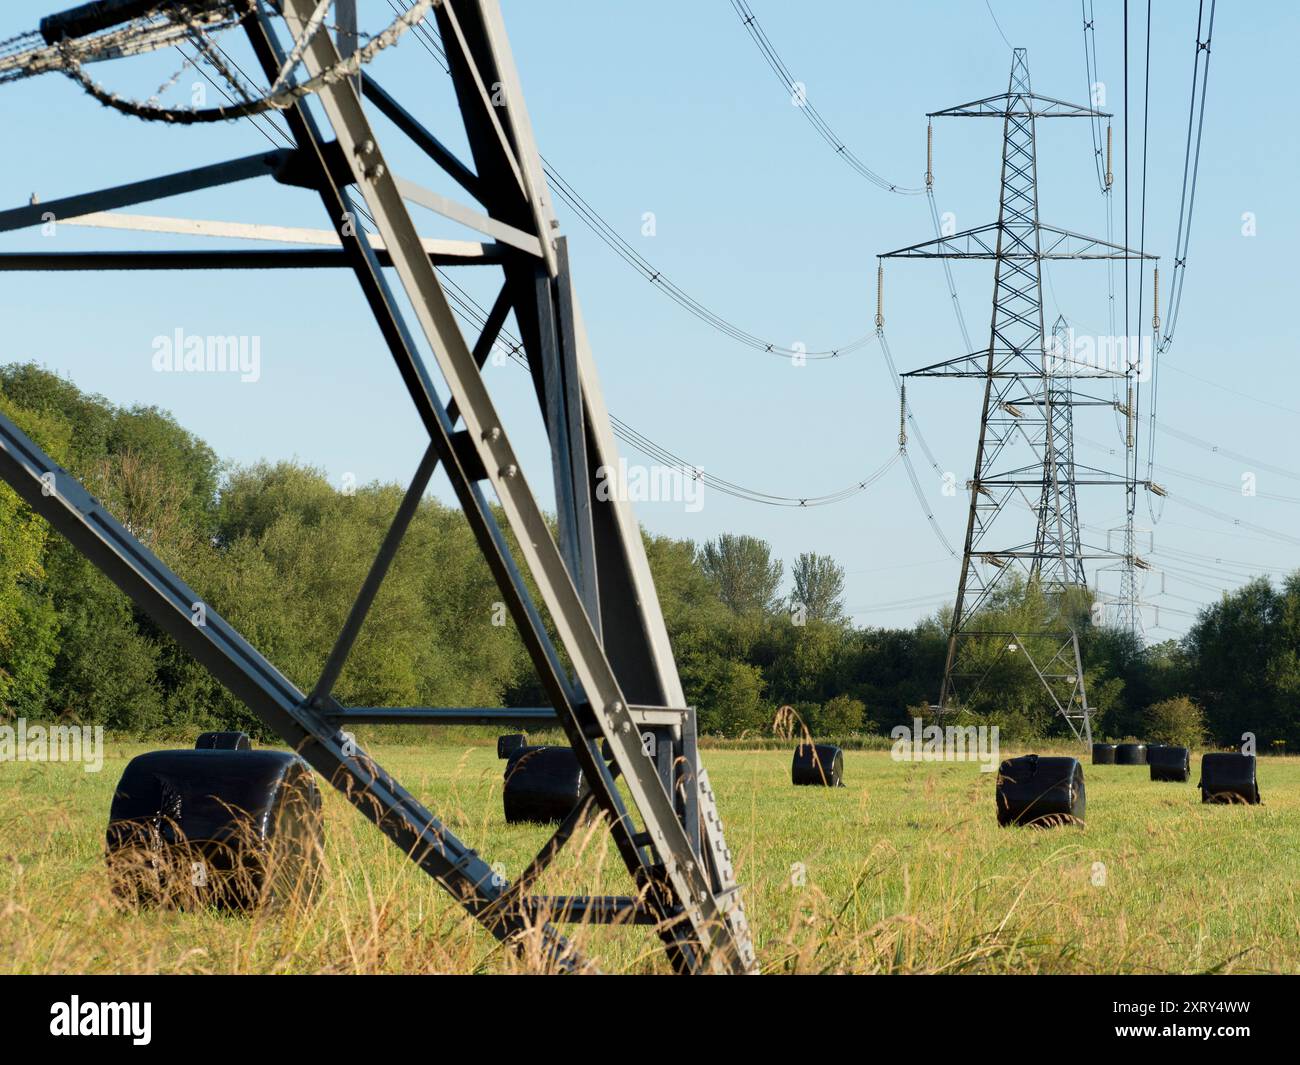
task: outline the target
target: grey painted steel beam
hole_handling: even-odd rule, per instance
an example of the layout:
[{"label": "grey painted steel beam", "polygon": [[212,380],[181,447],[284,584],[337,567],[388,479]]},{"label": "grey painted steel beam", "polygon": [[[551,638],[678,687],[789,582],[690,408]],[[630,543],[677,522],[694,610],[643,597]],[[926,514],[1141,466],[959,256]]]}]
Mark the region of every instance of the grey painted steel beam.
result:
[{"label": "grey painted steel beam", "polygon": [[[312,705],[320,705],[329,697],[374,600],[436,468],[438,460],[436,449],[430,443],[366,577],[311,695]],[[509,310],[507,293],[504,287],[494,303],[473,351],[474,359],[480,367],[484,364]],[[447,416],[453,425],[459,417],[454,399],[447,407]]]},{"label": "grey painted steel beam", "polygon": [[590,923],[652,925],[660,924],[660,919],[639,900],[624,896],[530,896],[526,901],[526,907],[531,916],[565,923]]},{"label": "grey painted steel beam", "polygon": [[[190,251],[107,251],[38,253],[24,252],[0,253],[0,271],[17,272],[131,271],[218,270],[247,269],[323,269],[350,268],[352,263],[345,251],[326,249],[286,249],[228,250],[206,249]],[[500,265],[511,252],[500,245],[481,245],[482,254],[464,256],[457,254],[431,253],[428,258],[436,266]],[[391,267],[391,258],[385,250],[375,250],[376,262],[382,267]]]},{"label": "grey painted steel beam", "polygon": [[68,218],[160,199],[269,175],[276,176],[293,160],[294,153],[286,148],[272,151],[101,190],[28,205],[0,212],[0,233],[42,224],[51,214],[55,219]]},{"label": "grey painted steel beam", "polygon": [[[661,864],[653,871],[643,855],[621,844],[620,851],[632,867],[662,878],[685,909],[685,919],[667,934],[689,968],[734,969],[742,964],[738,948],[667,792],[640,750],[640,739],[619,686],[546,522],[520,471],[521,466],[426,255],[419,249],[419,237],[350,82],[323,85],[317,97],[393,260],[394,267],[446,382],[460,405],[469,440],[476,449],[556,631],[573,664],[578,685],[594,709],[595,720],[615,758]],[[567,685],[558,686],[563,697],[555,703],[600,803],[615,817],[625,816],[606,768],[583,741],[582,725]],[[416,406],[438,446],[450,429],[426,371],[413,345],[393,346]],[[481,491],[470,483],[450,447],[438,449],[466,513],[499,551],[503,547]],[[314,76],[338,63],[338,53],[327,35],[316,35],[303,53],[308,71]],[[296,36],[311,16],[310,0],[285,0],[285,19]],[[497,574],[516,610],[526,602],[526,590],[511,580],[512,574]],[[539,618],[518,610],[517,622],[536,624]],[[628,828],[617,821],[613,826],[616,843]],[[506,94],[504,111],[523,106]],[[468,44],[458,29],[458,38],[468,54]],[[475,71],[477,86],[482,92],[482,75]]]},{"label": "grey painted steel beam", "polygon": [[[561,724],[561,718],[553,707],[474,707],[454,708],[430,707],[342,707],[332,704],[321,711],[324,716],[336,721],[359,725],[368,724],[483,725],[526,728],[530,726],[548,727]],[[633,721],[640,727],[679,727],[691,711],[684,709],[631,706],[627,709]]]},{"label": "grey painted steel beam", "polygon": [[[588,497],[595,529],[596,564],[600,593],[600,626],[605,649],[629,697],[639,702],[681,705],[685,703],[661,611],[655,596],[638,524],[629,504],[616,496],[601,501]],[[618,452],[572,284],[561,298],[560,321],[573,320],[579,383],[583,398],[588,470],[583,482],[589,490],[596,484],[600,468],[613,464]],[[362,92],[436,162],[481,202],[488,195],[483,189],[485,182],[443,148],[435,136],[395,102],[372,78],[365,79]],[[482,171],[491,175],[496,139],[491,130],[476,141],[472,119],[467,118],[472,149]],[[545,225],[553,229],[553,216],[546,215]],[[458,53],[448,56],[453,65],[460,60]],[[495,185],[492,192],[499,198],[502,189]],[[518,213],[506,214],[517,221]]]},{"label": "grey painted steel beam", "polygon": [[552,707],[514,708],[484,707],[449,708],[409,707],[346,707],[325,714],[340,725],[405,724],[436,725],[489,725],[504,728],[519,728],[557,726],[560,719]]},{"label": "grey painted steel beam", "polygon": [[419,122],[372,78],[368,76],[362,84],[362,92],[390,121],[441,167],[446,173],[479,202],[483,202],[483,194],[477,176],[433,134]]}]

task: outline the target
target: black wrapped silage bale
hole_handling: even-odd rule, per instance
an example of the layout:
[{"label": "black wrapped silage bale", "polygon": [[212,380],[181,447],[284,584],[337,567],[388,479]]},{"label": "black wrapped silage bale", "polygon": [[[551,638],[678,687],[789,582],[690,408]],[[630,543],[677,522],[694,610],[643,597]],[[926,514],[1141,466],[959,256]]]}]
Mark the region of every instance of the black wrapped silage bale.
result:
[{"label": "black wrapped silage bale", "polygon": [[543,823],[559,821],[569,814],[580,798],[582,787],[582,770],[574,751],[570,747],[547,746],[526,746],[516,750],[508,759],[504,775],[503,802],[506,823],[535,822]]},{"label": "black wrapped silage bale", "polygon": [[827,744],[800,744],[795,750],[792,762],[792,783],[797,786],[817,786],[840,787],[843,783],[843,751],[838,746]]},{"label": "black wrapped silage bale", "polygon": [[508,759],[515,753],[527,745],[527,737],[523,734],[506,734],[498,737],[497,742],[497,758],[502,759]]},{"label": "black wrapped silage bale", "polygon": [[1074,757],[1026,755],[1005,760],[1000,765],[996,788],[996,806],[999,825],[1004,826],[1012,824],[1045,826],[1082,822],[1086,815],[1086,795],[1082,765]]},{"label": "black wrapped silage bale", "polygon": [[1200,786],[1203,803],[1235,803],[1258,804],[1261,800],[1258,786],[1256,756],[1237,753],[1207,753],[1202,756]]},{"label": "black wrapped silage bale", "polygon": [[1109,743],[1093,743],[1092,748],[1092,765],[1113,765],[1116,761],[1117,744]]},{"label": "black wrapped silage bale", "polygon": [[195,750],[251,750],[252,746],[250,737],[246,732],[238,731],[211,731],[200,734],[195,743]]},{"label": "black wrapped silage bale", "polygon": [[1190,751],[1185,747],[1162,745],[1153,747],[1148,745],[1148,764],[1150,768],[1150,777],[1151,781],[1187,782],[1190,778]]},{"label": "black wrapped silage bale", "polygon": [[1147,765],[1147,749],[1145,744],[1139,743],[1122,743],[1117,746],[1116,755],[1116,765]]},{"label": "black wrapped silage bale", "polygon": [[139,904],[212,905],[246,911],[308,897],[318,878],[322,848],[321,797],[310,768],[298,755],[285,751],[212,748],[147,752],[132,759],[124,771],[113,797],[107,834],[107,859],[118,897]]}]

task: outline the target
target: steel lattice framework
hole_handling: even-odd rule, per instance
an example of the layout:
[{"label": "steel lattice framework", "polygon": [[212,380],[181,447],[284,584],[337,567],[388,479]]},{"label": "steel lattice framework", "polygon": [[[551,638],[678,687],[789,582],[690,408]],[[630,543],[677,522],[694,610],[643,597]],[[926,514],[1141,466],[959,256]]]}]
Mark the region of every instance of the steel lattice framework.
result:
[{"label": "steel lattice framework", "polygon": [[[295,146],[0,212],[0,232],[91,216],[99,225],[199,234],[222,232],[222,225],[114,214],[122,207],[237,182],[272,179],[318,197],[330,229],[304,232],[231,223],[226,234],[314,246],[255,250],[4,253],[0,270],[345,268],[354,274],[431,442],[315,686],[303,693],[210,606],[195,625],[197,595],[7,418],[0,417],[0,476],[500,940],[540,937],[542,956],[561,969],[586,966],[552,920],[653,924],[678,971],[754,972],[755,956],[713,795],[696,748],[694,712],[687,707],[635,517],[616,493],[596,493],[599,469],[617,466],[616,447],[497,0],[443,0],[434,7],[472,157],[465,163],[370,77],[360,79],[365,98],[480,206],[459,203],[393,174],[353,77],[325,78],[314,93],[319,109],[300,99],[284,110]],[[366,708],[340,705],[333,688],[433,472],[443,467],[552,703],[540,708]],[[559,721],[584,770],[585,794],[534,860],[512,881],[505,880],[355,743],[347,730],[359,723],[496,723],[506,727]],[[510,314],[518,327],[550,445],[558,518],[557,537],[532,492],[480,370]],[[272,85],[296,50],[309,79],[340,67],[340,52],[329,32],[307,32],[317,0],[283,0],[278,16],[259,3],[233,1],[264,77]],[[602,814],[636,887],[629,896],[537,896],[532,887],[582,821]],[[434,267],[499,268],[501,288],[479,335],[463,336]],[[423,239],[411,218],[411,202],[479,232],[482,242]],[[115,0],[91,9],[91,22],[141,10],[141,4]],[[451,396],[439,396],[420,344],[430,349]],[[363,204],[378,233],[354,223]]]},{"label": "steel lattice framework", "polygon": [[[1122,366],[1075,363],[1063,342],[1047,344],[1042,297],[1042,263],[1051,260],[1099,260],[1156,257],[1042,223],[1039,216],[1035,122],[1042,118],[1107,117],[1107,113],[1033,94],[1025,49],[1014,49],[1007,93],[931,113],[929,117],[992,117],[1004,121],[998,222],[887,253],[880,258],[977,259],[995,262],[989,348],[912,371],[904,377],[982,378],[985,384],[964,548],[939,703],[940,711],[963,704],[1005,654],[1021,652],[1041,683],[1053,711],[1063,717],[1077,737],[1091,743],[1090,713],[1076,627],[1070,615],[1087,591],[1086,561],[1121,557],[1109,549],[1089,548],[1081,537],[1077,487],[1105,485],[1131,489],[1131,475],[1077,464],[1073,449],[1073,414],[1078,406],[1114,406],[1113,400],[1090,395],[1084,386],[1088,380],[1132,379],[1137,365],[1127,355]],[[1046,627],[1020,632],[989,625],[985,617],[1012,573],[1041,592],[1049,621]],[[993,664],[967,665],[968,644],[998,642]],[[1066,326],[1058,321],[1055,336],[1063,336]]]}]

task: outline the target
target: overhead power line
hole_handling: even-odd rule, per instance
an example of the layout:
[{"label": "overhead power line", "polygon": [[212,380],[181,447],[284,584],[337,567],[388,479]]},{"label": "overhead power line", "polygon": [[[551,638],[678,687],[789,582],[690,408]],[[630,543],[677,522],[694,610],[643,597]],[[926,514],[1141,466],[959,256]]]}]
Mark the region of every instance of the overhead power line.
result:
[{"label": "overhead power line", "polygon": [[1008,48],[1013,47],[1003,30],[997,17],[993,10],[990,0],[985,0],[985,5],[998,33]]},{"label": "overhead power line", "polygon": [[1163,474],[1171,474],[1206,486],[1215,488],[1248,498],[1257,498],[1300,505],[1300,497],[1259,491],[1254,492],[1247,496],[1242,493],[1242,486],[1215,480],[1162,464],[1158,464],[1155,468]]},{"label": "overhead power line", "polygon": [[[1167,323],[1160,345],[1161,352],[1172,343],[1181,307],[1200,159],[1216,0],[1210,0],[1208,23],[1204,21],[1204,0],[1200,0],[1188,119],[1178,226],[1176,238]],[[1203,26],[1206,32],[1205,40],[1200,39]]]},{"label": "overhead power line", "polygon": [[1300,547],[1300,537],[1269,528],[1243,519],[1189,499],[1170,493],[1167,497],[1175,502],[1237,527],[1249,529],[1271,539]]},{"label": "overhead power line", "polygon": [[[1089,100],[1093,98],[1095,87],[1101,83],[1098,73],[1099,67],[1096,46],[1094,0],[1081,0],[1083,23],[1085,69],[1088,80]],[[1094,116],[1088,119],[1092,136],[1095,168],[1100,190],[1104,194],[1110,190],[1107,180],[1106,142],[1100,116]]]},{"label": "overhead power line", "polygon": [[[1208,26],[1205,22],[1204,0],[1200,0],[1189,107],[1178,224],[1175,243],[1173,272],[1169,292],[1169,308],[1162,337],[1158,320],[1155,327],[1157,333],[1156,354],[1152,371],[1152,390],[1148,444],[1148,476],[1154,463],[1156,440],[1156,420],[1160,356],[1167,352],[1173,341],[1182,302],[1204,124],[1205,105],[1216,0],[1211,0]],[[1159,516],[1148,498],[1148,506],[1154,522]],[[1148,50],[1150,34],[1150,7],[1148,7]],[[1200,38],[1203,26],[1206,31],[1205,39]]]},{"label": "overhead power line", "polygon": [[904,195],[919,195],[926,190],[922,187],[903,186],[887,179],[869,167],[847,145],[809,101],[805,84],[795,78],[777,52],[745,0],[731,0],[732,5],[747,32],[799,110],[838,157],[858,175],[884,191]]},{"label": "overhead power line", "polygon": [[[822,361],[838,358],[864,348],[872,342],[875,335],[868,333],[840,345],[811,350],[782,344],[749,331],[716,312],[681,288],[650,262],[611,225],[576,189],[545,156],[540,156],[552,190],[605,245],[654,287],[695,317],[732,339],[755,350],[780,357]],[[425,25],[415,27],[416,38],[444,72],[450,74],[443,45]],[[389,0],[390,8],[399,9],[396,0]]]},{"label": "overhead power line", "polygon": [[1253,468],[1266,471],[1293,480],[1300,480],[1300,472],[1282,467],[1231,449],[1226,448],[1193,434],[1169,425],[1161,420],[1156,422],[1161,432],[1230,460],[1248,465]]},{"label": "overhead power line", "polygon": [[903,454],[900,450],[860,481],[828,494],[804,497],[783,496],[759,492],[707,473],[640,433],[621,419],[611,415],[611,423],[619,439],[668,467],[678,469],[716,491],[752,502],[775,506],[798,507],[817,507],[844,501],[868,489],[891,469]]},{"label": "overhead power line", "polygon": [[[615,436],[647,457],[696,480],[710,489],[732,497],[759,504],[797,508],[812,508],[842,502],[864,492],[880,480],[904,455],[901,448],[863,478],[830,493],[793,496],[762,492],[708,472],[642,433],[626,422],[611,414],[610,419]],[[455,313],[481,329],[489,313],[441,269],[440,274]],[[528,368],[522,342],[506,329],[501,329],[494,347],[521,367]]]},{"label": "overhead power line", "polygon": [[1176,372],[1230,394],[1288,414],[1300,415],[1300,408],[1290,406],[1272,401],[1222,384],[1209,378],[1198,375],[1180,366],[1176,363],[1170,363],[1170,368]]},{"label": "overhead power line", "polygon": [[678,286],[643,256],[606,221],[563,177],[550,162],[543,157],[543,163],[551,188],[572,209],[579,219],[625,262],[660,291],[697,318],[733,339],[754,349],[785,358],[800,357],[817,361],[836,358],[856,351],[870,344],[875,334],[868,333],[838,347],[816,350],[807,350],[779,344],[755,335],[717,314]]}]

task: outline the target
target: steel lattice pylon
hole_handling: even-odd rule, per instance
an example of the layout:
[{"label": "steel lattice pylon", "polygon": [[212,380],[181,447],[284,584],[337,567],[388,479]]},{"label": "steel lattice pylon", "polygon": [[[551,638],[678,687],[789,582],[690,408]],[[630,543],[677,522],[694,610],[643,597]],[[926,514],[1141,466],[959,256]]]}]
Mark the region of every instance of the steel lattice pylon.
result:
[{"label": "steel lattice pylon", "polygon": [[[1130,476],[1077,464],[1073,447],[1073,414],[1081,406],[1113,407],[1113,401],[1086,393],[1084,381],[1128,377],[1134,371],[1127,356],[1123,366],[1076,364],[1065,341],[1047,343],[1042,296],[1042,264],[1048,260],[1155,258],[1105,241],[1044,224],[1039,219],[1035,122],[1041,118],[1108,117],[1104,112],[1033,94],[1025,49],[1014,49],[1008,92],[932,113],[928,117],[995,117],[1004,122],[998,222],[887,253],[880,258],[992,259],[995,264],[989,348],[913,371],[904,377],[982,378],[985,384],[966,535],[939,702],[940,712],[962,704],[1006,654],[1022,653],[1039,680],[1053,711],[1063,717],[1077,737],[1091,743],[1090,713],[1076,626],[1070,616],[1088,594],[1085,562],[1119,557],[1115,551],[1089,547],[1081,536],[1077,488],[1086,485],[1129,486]],[[1047,623],[1022,632],[988,624],[985,615],[1013,573],[1042,595]],[[992,664],[967,666],[966,653],[975,641],[1000,643]],[[1068,326],[1058,321],[1054,337],[1068,336]]]},{"label": "steel lattice pylon", "polygon": [[[508,942],[537,937],[533,949],[561,969],[586,966],[551,921],[653,924],[678,971],[750,972],[757,964],[716,805],[696,747],[694,710],[687,707],[635,517],[618,494],[597,492],[601,469],[617,467],[616,447],[497,0],[444,0],[432,6],[473,160],[465,163],[370,77],[328,76],[345,70],[334,38],[320,26],[318,0],[286,0],[275,6],[228,0],[268,84],[278,84],[297,56],[315,91],[284,106],[292,147],[0,212],[0,234],[47,222],[297,243],[290,248],[0,254],[0,270],[347,268],[354,275],[431,442],[319,678],[309,693],[300,690],[224,619],[178,577],[8,419],[0,415],[0,474],[21,496],[495,935]],[[334,686],[433,473],[442,466],[552,704],[533,708],[350,707],[335,698]],[[348,728],[379,723],[560,724],[582,767],[585,794],[535,858],[514,880],[506,880],[357,745]],[[558,537],[533,494],[481,371],[510,315],[519,333],[550,445]],[[112,213],[121,207],[254,179],[305,190],[319,199],[330,228],[315,231]],[[538,896],[533,886],[585,818],[602,814],[635,887],[628,896]],[[368,103],[481,207],[467,206],[393,174],[363,101]],[[501,288],[477,336],[462,335],[436,268],[500,269]],[[46,44],[153,16],[166,3],[112,0],[43,21]],[[423,238],[411,217],[412,202],[481,236],[480,241]],[[440,397],[423,348],[429,349],[451,396]],[[345,49],[355,43],[350,5],[343,5]],[[357,222],[363,205],[377,232]]]}]

